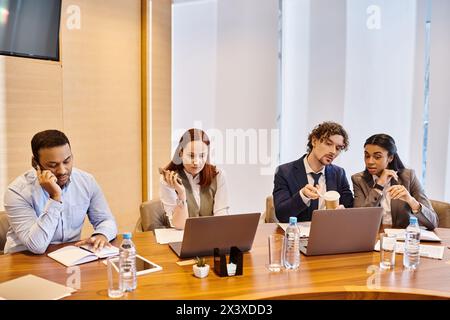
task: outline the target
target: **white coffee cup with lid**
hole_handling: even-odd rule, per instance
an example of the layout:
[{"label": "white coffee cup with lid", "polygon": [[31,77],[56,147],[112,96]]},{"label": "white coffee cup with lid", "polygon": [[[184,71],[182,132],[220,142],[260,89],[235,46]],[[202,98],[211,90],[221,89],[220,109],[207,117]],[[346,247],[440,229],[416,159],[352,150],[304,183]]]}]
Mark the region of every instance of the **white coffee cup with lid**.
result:
[{"label": "white coffee cup with lid", "polygon": [[325,201],[325,205],[327,210],[333,209],[337,209],[339,207],[339,203],[340,195],[337,191],[327,191],[324,195],[323,197]]}]

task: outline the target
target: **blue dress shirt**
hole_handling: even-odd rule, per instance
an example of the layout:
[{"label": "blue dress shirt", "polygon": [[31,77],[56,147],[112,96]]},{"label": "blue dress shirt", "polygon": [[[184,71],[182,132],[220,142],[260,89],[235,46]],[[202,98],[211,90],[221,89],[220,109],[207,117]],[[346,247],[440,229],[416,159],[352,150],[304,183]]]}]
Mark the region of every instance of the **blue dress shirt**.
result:
[{"label": "blue dress shirt", "polygon": [[10,225],[7,236],[4,252],[9,253],[28,250],[36,254],[41,254],[45,252],[49,244],[53,244],[76,241],[80,240],[82,229],[86,213],[96,232],[105,235],[110,242],[117,234],[117,228],[115,220],[100,188],[93,176],[79,169],[73,168],[70,178],[70,182],[63,187],[62,192],[61,202],[51,199],[48,193],[40,186],[35,169],[28,171],[14,180],[8,187],[4,197],[5,210],[8,216]]}]

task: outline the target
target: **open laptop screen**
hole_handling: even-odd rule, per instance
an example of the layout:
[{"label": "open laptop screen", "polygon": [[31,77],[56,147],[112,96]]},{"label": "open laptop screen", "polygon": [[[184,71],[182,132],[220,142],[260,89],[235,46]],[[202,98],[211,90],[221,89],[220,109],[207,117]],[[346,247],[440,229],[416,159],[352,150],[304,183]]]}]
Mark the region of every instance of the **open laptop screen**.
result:
[{"label": "open laptop screen", "polygon": [[306,250],[302,249],[300,250],[307,255],[315,255],[332,254],[356,252],[373,251],[379,229],[381,223],[383,208],[379,207],[370,207],[366,208],[351,208],[332,210],[317,210],[313,212],[309,237]]},{"label": "open laptop screen", "polygon": [[188,218],[186,221],[182,243],[173,243],[169,244],[176,254],[182,258],[201,256],[212,256],[214,248],[218,248],[223,252],[229,252],[230,247],[235,246],[244,252],[251,249],[260,217],[260,213],[249,213],[245,214],[235,214],[219,216]]}]

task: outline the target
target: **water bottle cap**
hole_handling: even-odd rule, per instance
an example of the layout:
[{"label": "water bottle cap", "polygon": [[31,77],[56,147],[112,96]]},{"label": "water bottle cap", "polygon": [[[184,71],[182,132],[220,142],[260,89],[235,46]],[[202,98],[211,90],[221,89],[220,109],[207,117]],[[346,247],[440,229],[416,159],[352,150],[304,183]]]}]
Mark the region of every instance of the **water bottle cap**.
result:
[{"label": "water bottle cap", "polygon": [[412,216],[411,218],[410,216],[410,224],[417,224],[418,222],[418,221],[417,217]]},{"label": "water bottle cap", "polygon": [[132,239],[132,234],[129,232],[123,234],[123,239]]},{"label": "water bottle cap", "polygon": [[290,217],[289,222],[289,224],[296,224],[297,222],[297,217]]}]

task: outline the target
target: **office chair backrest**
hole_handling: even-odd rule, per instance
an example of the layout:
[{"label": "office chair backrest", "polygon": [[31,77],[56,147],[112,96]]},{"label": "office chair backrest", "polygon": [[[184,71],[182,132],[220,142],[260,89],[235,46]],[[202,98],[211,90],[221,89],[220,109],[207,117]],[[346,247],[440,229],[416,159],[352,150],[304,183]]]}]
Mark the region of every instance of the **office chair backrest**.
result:
[{"label": "office chair backrest", "polygon": [[278,223],[279,221],[276,216],[275,211],[273,199],[273,196],[271,195],[267,197],[266,198],[266,203],[265,218],[265,222],[268,223]]},{"label": "office chair backrest", "polygon": [[4,247],[6,242],[6,236],[9,228],[9,224],[6,212],[0,211],[0,254],[3,254]]},{"label": "office chair backrest", "polygon": [[152,200],[145,202],[140,205],[140,227],[141,231],[152,231],[158,228],[166,228],[170,227],[170,223],[166,215],[162,204],[160,200],[156,199],[157,200]]},{"label": "office chair backrest", "polygon": [[430,200],[431,203],[434,210],[437,214],[439,219],[439,223],[438,227],[445,228],[450,228],[450,203],[434,200]]}]

